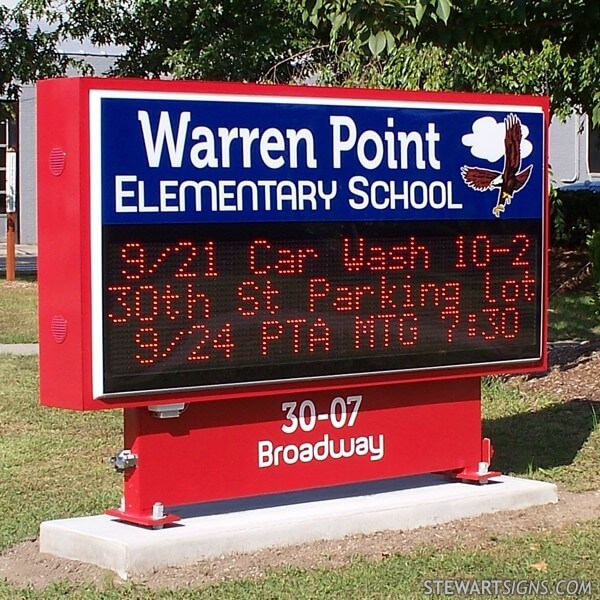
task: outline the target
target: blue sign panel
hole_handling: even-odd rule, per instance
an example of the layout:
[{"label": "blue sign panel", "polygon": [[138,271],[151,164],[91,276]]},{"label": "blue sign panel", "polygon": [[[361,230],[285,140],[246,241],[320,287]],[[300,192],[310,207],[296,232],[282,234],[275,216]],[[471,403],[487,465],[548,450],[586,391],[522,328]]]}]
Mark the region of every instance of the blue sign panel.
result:
[{"label": "blue sign panel", "polygon": [[490,219],[541,219],[544,193],[544,119],[540,107],[483,106],[324,99],[233,97],[175,95],[164,98],[105,97],[100,104],[102,219],[104,224],[214,223],[325,221],[388,221]]}]

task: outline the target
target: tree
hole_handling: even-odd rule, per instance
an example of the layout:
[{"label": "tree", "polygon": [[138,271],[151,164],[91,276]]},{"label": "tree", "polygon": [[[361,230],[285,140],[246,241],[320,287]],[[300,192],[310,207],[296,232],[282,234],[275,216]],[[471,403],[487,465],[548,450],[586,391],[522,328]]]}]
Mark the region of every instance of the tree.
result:
[{"label": "tree", "polygon": [[553,114],[563,119],[577,109],[594,115],[597,123],[599,106],[597,74],[600,70],[600,55],[591,53],[573,57],[562,56],[558,45],[545,40],[539,51],[509,51],[499,54],[489,49],[475,50],[463,44],[447,49],[432,43],[405,42],[396,46],[385,56],[369,56],[348,45],[339,45],[334,55],[321,63],[320,72],[321,81],[327,84],[421,90],[445,90],[543,95],[551,96]]},{"label": "tree", "polygon": [[[582,0],[541,0],[537,2],[492,0],[63,0],[26,0],[22,2],[54,27],[51,33],[27,33],[27,20],[20,15],[11,27],[4,26],[3,35],[20,56],[30,57],[22,65],[14,53],[8,61],[12,78],[3,73],[3,82],[30,81],[41,75],[63,72],[64,66],[52,45],[56,40],[69,38],[122,46],[123,52],[112,69],[113,75],[229,80],[268,80],[305,82],[308,76],[318,76],[322,82],[420,89],[442,89],[549,94],[554,112],[562,116],[576,109],[591,113],[595,123],[600,123],[600,94],[596,81],[600,66],[600,52],[596,38],[600,23],[600,13],[593,2]],[[13,83],[9,95],[14,98],[16,88]]]},{"label": "tree", "polygon": [[496,0],[379,0],[305,0],[307,15],[315,23],[325,20],[331,22],[333,36],[356,36],[376,53],[398,41],[421,41],[438,43],[449,47],[462,43],[474,48],[492,48],[498,51],[519,49],[524,50],[539,49],[543,39],[560,44],[565,53],[575,54],[596,44],[600,14],[595,3],[588,0],[540,0],[536,2]]},{"label": "tree", "polygon": [[492,0],[455,1],[441,0],[307,0],[305,18],[316,24],[327,22],[330,27],[330,37],[336,58],[329,60],[325,73],[331,78],[355,83],[358,79],[368,85],[392,87],[549,94],[554,112],[562,117],[575,109],[590,113],[595,123],[600,123],[600,94],[596,77],[600,69],[600,50],[597,42],[600,14],[595,3],[582,0],[543,0],[539,2]]},{"label": "tree", "polygon": [[[248,81],[260,80],[274,65],[280,64],[277,73],[279,80],[287,81],[296,68],[290,59],[304,48],[315,44],[316,28],[302,21],[302,3],[292,0],[22,0],[14,11],[0,6],[0,49],[6,58],[0,66],[0,98],[15,100],[22,84],[32,82],[41,77],[51,77],[63,74],[69,64],[81,67],[81,63],[57,52],[57,44],[66,40],[86,41],[98,45],[114,45],[120,47],[121,52],[109,74],[118,76],[153,77]],[[40,22],[45,24],[45,30],[31,24]]]},{"label": "tree", "polygon": [[152,77],[171,76],[177,78],[228,80],[257,80],[275,63],[291,57],[303,47],[314,42],[313,28],[303,22],[300,4],[290,0],[66,0],[58,9],[51,0],[37,0],[38,14],[58,26],[63,36],[81,40],[88,38],[96,44],[113,44],[123,47],[123,54],[116,61],[111,73],[122,76]]},{"label": "tree", "polygon": [[58,31],[43,31],[38,27],[32,27],[29,14],[19,6],[14,9],[9,9],[5,6],[0,6],[0,54],[2,58],[0,62],[0,101],[0,122],[10,116],[11,112],[10,102],[17,101],[22,84],[31,83],[43,77],[54,77],[64,73],[67,67],[68,59],[57,52],[56,47]]}]

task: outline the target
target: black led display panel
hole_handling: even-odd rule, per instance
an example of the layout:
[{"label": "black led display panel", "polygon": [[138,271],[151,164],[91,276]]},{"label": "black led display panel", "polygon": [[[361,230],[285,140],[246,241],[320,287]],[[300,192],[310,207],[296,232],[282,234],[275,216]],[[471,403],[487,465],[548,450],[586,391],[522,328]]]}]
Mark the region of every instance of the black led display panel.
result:
[{"label": "black led display panel", "polygon": [[356,222],[348,223],[210,224],[182,226],[104,226],[103,231],[103,306],[105,390],[109,393],[175,389],[332,376],[507,363],[537,359],[541,356],[542,234],[540,220],[483,221],[455,222]]}]

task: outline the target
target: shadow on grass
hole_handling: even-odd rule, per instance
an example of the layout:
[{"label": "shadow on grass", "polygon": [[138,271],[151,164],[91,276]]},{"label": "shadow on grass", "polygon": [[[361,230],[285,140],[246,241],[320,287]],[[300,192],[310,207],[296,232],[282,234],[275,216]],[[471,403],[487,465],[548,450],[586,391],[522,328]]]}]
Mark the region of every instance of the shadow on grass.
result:
[{"label": "shadow on grass", "polygon": [[552,341],[577,340],[589,340],[600,339],[600,319],[597,313],[598,308],[594,302],[592,292],[586,293],[578,293],[554,296],[551,300],[549,314],[549,336]]},{"label": "shadow on grass", "polygon": [[499,419],[484,421],[483,426],[484,435],[491,438],[495,451],[493,467],[505,473],[526,473],[533,467],[547,469],[560,466],[570,465],[581,448],[588,439],[600,419],[600,401],[574,400],[574,401],[549,407],[536,412],[522,413]]}]

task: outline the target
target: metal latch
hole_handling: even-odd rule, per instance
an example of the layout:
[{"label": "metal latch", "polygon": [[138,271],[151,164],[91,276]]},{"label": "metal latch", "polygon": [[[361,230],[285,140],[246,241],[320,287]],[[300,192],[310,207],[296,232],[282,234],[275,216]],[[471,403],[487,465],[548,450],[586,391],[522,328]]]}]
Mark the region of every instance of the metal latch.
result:
[{"label": "metal latch", "polygon": [[154,405],[148,406],[148,411],[156,418],[160,419],[177,418],[186,410],[188,405],[184,403],[172,403],[174,404],[160,405]]},{"label": "metal latch", "polygon": [[127,469],[133,468],[137,466],[138,456],[132,452],[128,449],[123,449],[125,450],[120,451],[117,455],[110,458],[110,462],[113,466],[116,472],[123,473]]}]

